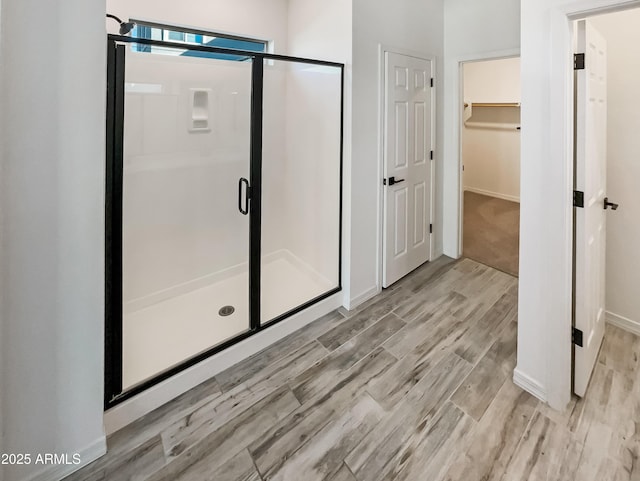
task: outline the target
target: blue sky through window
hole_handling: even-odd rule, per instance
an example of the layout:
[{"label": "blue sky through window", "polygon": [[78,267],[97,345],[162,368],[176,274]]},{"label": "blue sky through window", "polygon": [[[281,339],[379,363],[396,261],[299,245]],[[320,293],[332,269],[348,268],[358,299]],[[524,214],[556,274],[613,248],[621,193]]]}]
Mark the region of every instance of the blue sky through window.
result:
[{"label": "blue sky through window", "polygon": [[[175,30],[170,26],[153,26],[137,23],[130,35],[135,38],[141,38],[181,43],[188,45],[201,45],[257,52],[266,52],[266,42],[250,39],[245,39],[214,33],[207,35],[199,33],[192,33],[180,30]],[[164,53],[183,56],[241,61],[248,59],[246,56],[238,55],[221,54],[206,52],[185,50],[181,52],[173,49],[171,51],[153,46],[140,44],[133,44],[133,51],[143,52]]]}]

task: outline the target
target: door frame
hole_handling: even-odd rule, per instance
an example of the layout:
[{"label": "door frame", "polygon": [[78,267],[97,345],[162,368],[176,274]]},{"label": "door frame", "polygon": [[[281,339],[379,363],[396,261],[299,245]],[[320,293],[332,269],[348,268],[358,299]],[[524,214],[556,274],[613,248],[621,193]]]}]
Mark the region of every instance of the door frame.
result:
[{"label": "door frame", "polygon": [[[562,183],[565,193],[562,199],[558,199],[558,204],[562,206],[561,251],[556,254],[561,261],[556,266],[558,288],[552,300],[552,315],[545,317],[546,340],[542,353],[546,367],[546,392],[539,393],[553,408],[563,410],[570,401],[572,389],[572,355],[573,347],[571,338],[573,294],[574,249],[573,244],[573,206],[574,148],[573,144],[574,102],[574,79],[573,50],[574,21],[588,18],[588,17],[632,9],[640,7],[640,0],[581,0],[553,8],[550,12],[550,36],[552,45],[550,59],[552,75],[550,81],[550,96],[552,108],[549,123],[545,130],[553,133],[551,140],[553,149],[562,155]],[[526,374],[522,372],[521,379],[526,380]],[[518,382],[518,368],[514,381]],[[551,203],[556,199],[547,199]]]},{"label": "door frame", "polygon": [[487,52],[456,58],[457,73],[455,77],[457,84],[452,86],[455,92],[457,88],[453,109],[453,115],[455,124],[453,144],[457,150],[456,151],[458,179],[457,178],[458,217],[457,222],[458,230],[457,259],[463,255],[464,215],[464,197],[463,144],[463,134],[464,90],[464,64],[514,58],[520,58],[520,48],[501,51]]},{"label": "door frame", "polygon": [[[379,44],[378,49],[379,70],[378,75],[378,173],[377,181],[379,187],[377,193],[378,231],[376,251],[377,251],[377,277],[376,293],[382,292],[383,279],[384,251],[384,188],[383,181],[384,177],[385,135],[385,53],[393,53],[413,57],[430,62],[431,76],[434,80],[434,85],[431,89],[431,134],[434,157],[431,161],[430,176],[430,201],[429,224],[434,224],[434,203],[435,197],[434,188],[435,164],[438,157],[436,131],[437,72],[436,65],[436,56],[412,50],[383,44]],[[430,243],[429,262],[433,260],[434,252],[434,234],[430,233]]]}]

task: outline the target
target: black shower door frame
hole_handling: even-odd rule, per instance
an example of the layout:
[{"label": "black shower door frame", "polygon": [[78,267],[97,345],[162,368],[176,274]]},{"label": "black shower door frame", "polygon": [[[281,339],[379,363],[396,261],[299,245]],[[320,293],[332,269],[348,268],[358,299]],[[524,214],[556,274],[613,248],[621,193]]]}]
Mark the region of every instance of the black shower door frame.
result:
[{"label": "black shower door frame", "polygon": [[[116,35],[108,35],[107,46],[107,86],[105,240],[105,386],[104,406],[106,410],[132,397],[227,348],[302,311],[342,290],[342,240],[344,93],[345,66],[341,63],[266,53],[127,37]],[[125,67],[127,44],[137,44],[191,51],[245,57],[252,62],[251,75],[250,175],[249,228],[249,330],[187,360],[125,391],[122,385],[123,355],[123,303],[122,286],[123,218]],[[261,295],[262,151],[264,74],[264,60],[270,60],[310,64],[337,68],[341,71],[340,136],[338,286],[323,294],[265,323],[260,320]]]}]

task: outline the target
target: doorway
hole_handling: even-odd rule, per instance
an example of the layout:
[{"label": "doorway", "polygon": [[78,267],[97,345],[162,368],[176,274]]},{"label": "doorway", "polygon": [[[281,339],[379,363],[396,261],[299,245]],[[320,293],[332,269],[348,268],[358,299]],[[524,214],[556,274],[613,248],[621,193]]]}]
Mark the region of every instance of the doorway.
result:
[{"label": "doorway", "polygon": [[461,63],[463,109],[460,125],[462,176],[462,255],[517,277],[519,260],[520,168],[520,61],[518,57],[476,61]]},{"label": "doorway", "polygon": [[554,0],[550,2],[524,2],[521,14],[526,21],[521,22],[522,79],[521,226],[518,319],[519,338],[514,383],[548,403],[554,409],[565,410],[571,399],[572,308],[573,236],[573,134],[574,114],[573,83],[574,78],[573,21],[609,12],[624,11],[640,6],[640,1],[614,0]]}]

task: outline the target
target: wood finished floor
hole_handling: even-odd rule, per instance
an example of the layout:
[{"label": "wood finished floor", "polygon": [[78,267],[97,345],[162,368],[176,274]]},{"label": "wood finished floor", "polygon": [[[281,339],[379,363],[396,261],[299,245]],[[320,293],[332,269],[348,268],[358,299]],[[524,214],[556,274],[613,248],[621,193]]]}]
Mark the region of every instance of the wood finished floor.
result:
[{"label": "wood finished floor", "polygon": [[347,481],[409,480],[414,481],[546,480],[615,481],[640,479],[640,385],[638,373],[640,339],[615,328],[609,328],[586,400],[573,400],[566,413],[556,413],[511,383],[515,363],[517,282],[513,277],[467,259],[455,262],[444,257],[418,270],[354,312],[333,313],[228,370],[109,437],[109,454],[66,479],[70,480],[201,481],[322,480]]}]

